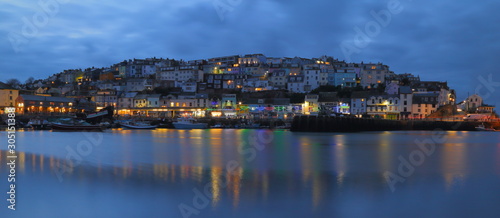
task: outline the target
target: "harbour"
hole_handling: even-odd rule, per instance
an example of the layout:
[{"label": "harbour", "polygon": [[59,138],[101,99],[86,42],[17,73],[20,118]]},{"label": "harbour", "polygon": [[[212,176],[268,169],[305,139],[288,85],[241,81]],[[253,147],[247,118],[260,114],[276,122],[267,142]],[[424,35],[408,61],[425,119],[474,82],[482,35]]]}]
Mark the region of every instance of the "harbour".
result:
[{"label": "harbour", "polygon": [[[91,217],[96,216],[121,217],[183,217],[187,214],[209,217],[231,216],[236,217],[252,217],[275,214],[292,217],[302,216],[317,217],[389,216],[398,217],[418,216],[432,217],[453,216],[459,214],[486,214],[490,216],[500,215],[494,203],[499,201],[500,163],[498,159],[500,148],[497,144],[499,137],[496,132],[454,131],[441,131],[439,141],[434,140],[435,133],[431,131],[388,131],[352,133],[306,133],[283,130],[251,129],[194,129],[190,130],[162,129],[139,131],[120,129],[112,129],[102,132],[79,132],[19,131],[17,182],[18,199],[22,199],[19,209],[12,217],[41,216],[52,214],[56,211],[69,216]],[[419,142],[431,141],[435,149],[419,166],[415,165],[412,174],[405,175],[404,181],[393,184],[394,191],[387,179],[387,171],[399,175],[398,168],[402,159],[411,162],[411,153],[420,150]],[[7,172],[6,160],[2,158],[0,168],[3,175]],[[76,204],[65,196],[78,200]],[[30,209],[23,209],[24,205],[29,205]],[[6,132],[0,132],[3,138]]]}]

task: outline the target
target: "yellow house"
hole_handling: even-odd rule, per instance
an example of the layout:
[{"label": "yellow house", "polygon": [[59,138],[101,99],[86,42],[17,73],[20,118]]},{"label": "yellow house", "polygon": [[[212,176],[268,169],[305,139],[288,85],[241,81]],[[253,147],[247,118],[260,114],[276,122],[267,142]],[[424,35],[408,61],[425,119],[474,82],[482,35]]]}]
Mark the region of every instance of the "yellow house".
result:
[{"label": "yellow house", "polygon": [[4,114],[5,112],[5,108],[8,107],[15,107],[15,102],[19,94],[19,90],[16,89],[4,83],[0,82],[0,114]]}]

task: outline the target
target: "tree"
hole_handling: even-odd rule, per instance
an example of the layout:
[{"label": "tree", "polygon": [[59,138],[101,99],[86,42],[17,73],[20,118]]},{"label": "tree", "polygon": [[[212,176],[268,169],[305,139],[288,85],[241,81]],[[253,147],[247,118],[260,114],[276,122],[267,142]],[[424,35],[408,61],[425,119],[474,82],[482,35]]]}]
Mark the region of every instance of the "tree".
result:
[{"label": "tree", "polygon": [[25,86],[27,89],[31,89],[33,86],[34,80],[36,80],[32,77],[29,77],[25,82]]},{"label": "tree", "polygon": [[401,85],[403,86],[407,86],[410,85],[410,80],[407,78],[403,78],[401,81]]},{"label": "tree", "polygon": [[8,80],[7,79],[6,84],[14,88],[20,88],[21,83],[20,82],[18,79],[13,78]]},{"label": "tree", "polygon": [[379,83],[377,86],[377,91],[381,93],[385,92],[386,85],[382,83]]},{"label": "tree", "polygon": [[323,85],[325,86],[320,86],[317,88],[311,91],[310,90],[310,94],[318,94],[320,92],[334,92],[338,91],[342,89],[340,85],[339,86],[327,85]]}]

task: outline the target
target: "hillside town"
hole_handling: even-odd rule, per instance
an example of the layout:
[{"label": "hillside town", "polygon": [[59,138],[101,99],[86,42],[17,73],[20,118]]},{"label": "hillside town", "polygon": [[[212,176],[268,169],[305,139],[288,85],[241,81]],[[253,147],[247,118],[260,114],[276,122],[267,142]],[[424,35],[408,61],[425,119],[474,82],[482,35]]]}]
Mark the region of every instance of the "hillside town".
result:
[{"label": "hillside town", "polygon": [[8,107],[15,107],[18,114],[25,115],[68,115],[78,113],[91,113],[112,106],[116,117],[142,116],[154,118],[174,118],[178,117],[209,118],[271,118],[287,120],[297,115],[307,115],[322,114],[338,116],[367,117],[396,120],[417,119],[463,119],[472,114],[483,114],[487,117],[494,114],[494,106],[485,104],[480,96],[474,94],[462,101],[457,101],[455,91],[444,81],[422,81],[419,76],[406,73],[400,74],[391,71],[389,66],[379,63],[349,63],[327,56],[317,58],[283,57],[278,58],[268,57],[262,54],[247,54],[188,61],[162,58],[130,59],[104,68],[68,69],[44,79],[35,80],[31,78],[25,83],[15,82],[0,83],[0,101],[1,113]]}]

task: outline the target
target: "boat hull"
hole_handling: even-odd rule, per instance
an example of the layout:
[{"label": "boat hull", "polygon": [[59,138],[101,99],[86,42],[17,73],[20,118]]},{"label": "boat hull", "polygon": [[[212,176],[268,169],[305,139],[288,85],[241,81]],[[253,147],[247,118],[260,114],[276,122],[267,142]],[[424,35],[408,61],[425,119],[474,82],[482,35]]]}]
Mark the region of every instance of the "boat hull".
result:
[{"label": "boat hull", "polygon": [[126,124],[121,124],[121,126],[126,128],[129,129],[154,129],[158,127],[156,126],[138,126]]},{"label": "boat hull", "polygon": [[489,128],[479,127],[474,128],[477,130],[475,131],[497,131],[495,129]]},{"label": "boat hull", "polygon": [[208,124],[206,123],[178,123],[174,122],[173,125],[175,128],[176,129],[204,129],[208,128]]},{"label": "boat hull", "polygon": [[59,131],[103,131],[103,129],[101,126],[95,125],[75,125],[57,124],[52,124],[51,126],[52,130]]}]

